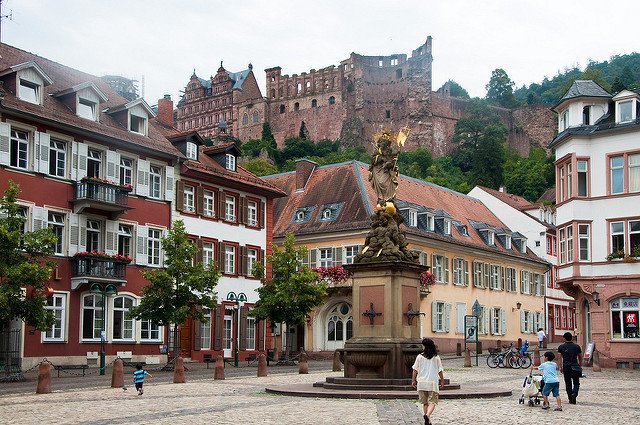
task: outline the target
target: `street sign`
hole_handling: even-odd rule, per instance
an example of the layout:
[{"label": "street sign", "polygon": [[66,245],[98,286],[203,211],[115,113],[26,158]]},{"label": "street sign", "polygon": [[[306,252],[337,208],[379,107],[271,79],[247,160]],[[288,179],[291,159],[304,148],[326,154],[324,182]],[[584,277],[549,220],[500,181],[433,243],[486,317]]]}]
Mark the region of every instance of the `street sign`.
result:
[{"label": "street sign", "polygon": [[474,316],[479,317],[481,314],[482,309],[477,299],[476,299],[472,307],[472,311]]},{"label": "street sign", "polygon": [[465,342],[470,343],[477,343],[477,329],[478,317],[470,315],[465,315]]}]

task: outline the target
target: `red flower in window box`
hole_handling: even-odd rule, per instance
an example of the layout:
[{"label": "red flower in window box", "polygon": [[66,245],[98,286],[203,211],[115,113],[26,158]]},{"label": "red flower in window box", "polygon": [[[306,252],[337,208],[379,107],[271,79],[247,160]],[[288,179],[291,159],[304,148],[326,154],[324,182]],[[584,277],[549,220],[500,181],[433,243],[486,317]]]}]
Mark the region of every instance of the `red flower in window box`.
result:
[{"label": "red flower in window box", "polygon": [[344,283],[351,275],[351,273],[341,266],[333,266],[329,267],[317,267],[312,269],[317,272],[320,280],[325,280],[334,284],[335,285]]},{"label": "red flower in window box", "polygon": [[429,271],[425,271],[420,274],[420,284],[423,288],[424,287],[430,286],[436,283],[436,279],[434,274]]}]

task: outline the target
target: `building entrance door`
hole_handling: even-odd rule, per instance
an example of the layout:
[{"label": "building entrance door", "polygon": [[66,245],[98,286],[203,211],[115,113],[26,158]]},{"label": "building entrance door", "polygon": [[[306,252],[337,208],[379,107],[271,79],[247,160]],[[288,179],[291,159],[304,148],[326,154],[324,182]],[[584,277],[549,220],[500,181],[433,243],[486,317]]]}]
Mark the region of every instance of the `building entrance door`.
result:
[{"label": "building entrance door", "polygon": [[226,310],[225,313],[223,327],[223,358],[232,358],[233,338],[233,316],[232,314],[233,310]]},{"label": "building entrance door", "polygon": [[325,321],[325,350],[329,351],[344,348],[344,343],[352,337],[352,306],[345,302],[342,302],[333,307],[329,312]]}]

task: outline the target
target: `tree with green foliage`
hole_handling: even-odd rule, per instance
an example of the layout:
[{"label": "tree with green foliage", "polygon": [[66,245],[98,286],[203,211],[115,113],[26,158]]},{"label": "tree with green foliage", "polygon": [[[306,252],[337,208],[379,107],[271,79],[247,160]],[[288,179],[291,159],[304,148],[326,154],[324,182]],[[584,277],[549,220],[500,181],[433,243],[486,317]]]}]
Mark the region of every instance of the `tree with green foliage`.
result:
[{"label": "tree with green foliage", "polygon": [[[320,281],[318,273],[307,266],[302,264],[301,259],[307,255],[306,247],[295,248],[295,238],[293,233],[287,233],[281,248],[274,244],[272,254],[268,256],[267,261],[271,265],[272,275],[271,279],[263,279],[263,286],[257,289],[259,299],[250,313],[259,320],[269,319],[272,324],[281,323],[286,323],[287,327],[305,324],[305,317],[313,308],[322,304],[326,295],[326,284]],[[254,276],[264,276],[264,268],[261,263],[257,263],[254,268]],[[290,344],[286,343],[285,361],[289,360],[289,350]],[[285,335],[289,336],[288,330]]]},{"label": "tree with green foliage", "polygon": [[[24,233],[24,219],[21,215],[16,200],[20,190],[17,184],[9,179],[8,186],[0,203],[0,271],[0,332],[5,339],[0,343],[6,347],[10,346],[10,329],[12,320],[21,320],[28,326],[44,331],[55,323],[52,311],[47,309],[47,298],[51,290],[47,285],[55,265],[52,261],[46,261],[47,257],[53,255],[57,239],[53,232],[47,228]],[[6,356],[3,360],[4,365],[10,365],[9,350],[6,350]],[[6,376],[10,375],[11,367],[5,367]]]},{"label": "tree with green foliage", "polygon": [[242,165],[245,169],[254,174],[258,176],[262,176],[274,174],[278,173],[279,171],[278,167],[265,160],[261,158],[254,158],[249,160],[244,161]]},{"label": "tree with green foliage", "polygon": [[503,180],[504,148],[506,141],[507,130],[496,113],[491,109],[485,101],[478,99],[473,99],[469,104],[466,115],[459,119],[455,126],[453,140],[457,145],[452,155],[453,164],[459,166],[463,173],[468,175],[467,181],[471,186],[482,185],[497,189]]},{"label": "tree with green foliage", "polygon": [[459,84],[456,81],[452,80],[448,80],[448,82],[450,86],[450,95],[453,97],[458,97],[460,98],[469,99],[470,97],[466,89],[465,89]]},{"label": "tree with green foliage", "polygon": [[[143,288],[140,304],[129,311],[129,317],[139,320],[148,320],[162,326],[179,325],[191,318],[202,322],[206,321],[202,308],[212,309],[216,307],[216,294],[215,290],[220,274],[213,261],[206,266],[201,262],[194,264],[193,260],[197,250],[196,245],[188,238],[183,221],[179,220],[174,222],[167,235],[161,242],[164,253],[164,269],[144,270],[143,277],[148,280],[149,284]],[[174,353],[177,353],[178,346],[174,346]]]},{"label": "tree with green foliage", "polygon": [[528,157],[522,157],[516,151],[511,149],[507,151],[504,167],[504,183],[509,193],[521,196],[532,202],[536,202],[546,190],[554,185],[554,171],[553,158],[547,155],[543,148],[535,147],[530,148]]},{"label": "tree with green foliage", "polygon": [[261,140],[268,143],[272,148],[273,149],[277,149],[277,144],[274,136],[271,129],[269,122],[264,122],[262,126],[262,129]]},{"label": "tree with green foliage", "polygon": [[434,159],[432,164],[428,170],[428,175],[425,180],[432,183],[463,193],[468,193],[472,187],[467,183],[465,175],[459,167],[453,164],[452,156],[442,156]]},{"label": "tree with green foliage", "polygon": [[427,148],[416,148],[415,150],[405,151],[398,158],[398,166],[401,173],[413,177],[423,179],[428,176],[428,172],[429,168],[432,164],[433,160],[431,153]]},{"label": "tree with green foliage", "polygon": [[503,69],[495,69],[492,73],[489,83],[486,86],[487,93],[486,98],[490,103],[498,105],[505,108],[514,108],[517,104],[513,93],[514,83]]}]

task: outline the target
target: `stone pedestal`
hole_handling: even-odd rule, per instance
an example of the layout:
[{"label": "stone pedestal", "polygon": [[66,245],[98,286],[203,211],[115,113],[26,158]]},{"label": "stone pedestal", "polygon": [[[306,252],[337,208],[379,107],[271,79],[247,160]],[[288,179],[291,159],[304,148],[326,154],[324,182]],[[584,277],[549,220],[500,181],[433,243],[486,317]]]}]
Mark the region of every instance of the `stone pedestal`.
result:
[{"label": "stone pedestal", "polygon": [[372,379],[393,381],[396,385],[410,381],[412,372],[411,368],[417,355],[422,351],[420,332],[420,290],[419,277],[421,272],[428,270],[428,267],[408,262],[373,262],[349,265],[345,267],[352,273],[353,285],[353,337],[346,342],[344,348],[344,378],[368,380]]}]

